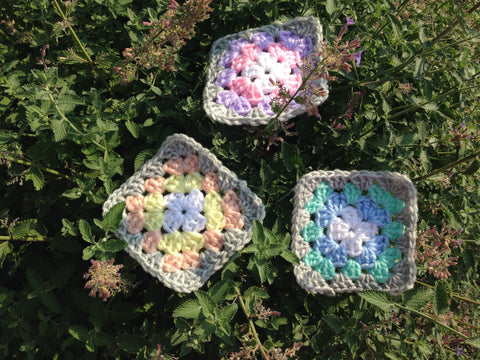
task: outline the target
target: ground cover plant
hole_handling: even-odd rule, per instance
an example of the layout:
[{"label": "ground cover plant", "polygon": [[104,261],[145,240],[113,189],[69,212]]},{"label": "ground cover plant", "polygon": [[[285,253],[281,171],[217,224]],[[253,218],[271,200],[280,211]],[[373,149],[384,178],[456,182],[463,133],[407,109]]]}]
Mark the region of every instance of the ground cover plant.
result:
[{"label": "ground cover plant", "polygon": [[[274,0],[256,1],[198,0],[176,1],[152,0],[34,0],[0,3],[0,180],[0,358],[42,359],[177,359],[285,359],[343,358],[415,359],[479,358],[480,339],[479,240],[480,181],[479,76],[480,3],[467,0],[322,0],[316,1]],[[267,210],[263,224],[255,222],[252,241],[195,293],[179,294],[161,285],[122,250],[126,244],[113,236],[123,209],[121,203],[102,218],[102,204],[115,189],[152,157],[166,137],[177,132],[191,136],[214,154],[262,199]],[[297,260],[289,250],[293,189],[300,177],[311,170],[392,170],[408,175],[417,187],[419,212],[416,252],[417,276],[415,288],[395,297],[375,290],[332,297],[308,294],[297,285],[292,269]],[[322,106],[287,122],[272,121],[264,127],[230,126],[211,121],[202,109],[202,92],[212,42],[223,36],[276,21],[287,21],[299,16],[317,16],[336,60],[328,64],[329,97]],[[293,94],[286,94],[271,108],[279,114]],[[334,44],[339,35],[350,45],[350,57]],[[308,92],[294,94],[295,100],[309,104]]]}]

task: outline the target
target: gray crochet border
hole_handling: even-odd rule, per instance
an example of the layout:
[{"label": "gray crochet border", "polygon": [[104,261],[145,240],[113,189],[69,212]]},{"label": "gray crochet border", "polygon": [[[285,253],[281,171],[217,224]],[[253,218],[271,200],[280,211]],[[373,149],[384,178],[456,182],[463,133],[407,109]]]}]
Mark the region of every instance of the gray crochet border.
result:
[{"label": "gray crochet border", "polygon": [[[367,290],[379,290],[388,292],[394,295],[399,294],[409,289],[413,288],[416,276],[416,267],[414,258],[416,237],[417,216],[418,212],[416,190],[409,178],[402,174],[391,172],[349,171],[333,170],[335,171],[316,171],[308,173],[300,179],[295,188],[294,207],[292,221],[292,250],[300,260],[300,264],[294,266],[294,273],[299,284],[302,288],[310,292],[333,296],[338,293],[349,292],[357,292]],[[376,182],[384,189],[391,192],[405,202],[405,207],[396,214],[396,218],[406,226],[406,232],[396,240],[395,245],[402,253],[404,257],[402,261],[395,265],[388,280],[381,285],[369,274],[364,273],[358,280],[354,281],[344,274],[337,272],[334,279],[330,281],[325,280],[320,274],[302,261],[303,257],[311,250],[310,244],[305,241],[301,235],[301,230],[310,220],[310,214],[303,208],[311,199],[319,184],[324,180],[328,181],[333,189],[342,189],[349,180],[361,190],[367,190],[368,186]]]},{"label": "gray crochet border", "polygon": [[219,178],[220,187],[223,191],[234,190],[239,195],[241,210],[245,224],[242,230],[235,229],[224,232],[224,245],[222,250],[218,252],[204,248],[200,255],[202,263],[202,268],[192,268],[169,273],[162,270],[163,258],[163,253],[147,254],[142,251],[143,233],[133,235],[127,232],[127,213],[124,209],[123,218],[115,235],[128,243],[126,250],[142,267],[146,272],[156,277],[166,286],[180,292],[188,293],[198,289],[218,270],[228,261],[235,252],[243,248],[251,239],[254,218],[262,221],[265,215],[265,209],[261,199],[248,188],[246,182],[237,178],[236,174],[227,168],[210,152],[193,139],[183,134],[175,134],[167,138],[153,158],[148,161],[122,185],[111,194],[103,206],[103,216],[107,213],[114,205],[125,200],[127,196],[145,193],[144,182],[148,178],[161,176],[165,174],[162,166],[165,161],[172,158],[186,157],[195,153],[199,155],[199,165],[202,172],[216,172]]},{"label": "gray crochet border", "polygon": [[[220,122],[230,125],[246,125],[257,126],[267,124],[273,117],[266,114],[259,108],[254,108],[245,116],[240,115],[221,104],[216,103],[217,96],[224,88],[216,86],[215,82],[218,76],[224,67],[217,65],[219,60],[224,53],[230,49],[230,43],[234,40],[242,38],[251,41],[252,34],[260,32],[266,32],[276,38],[281,30],[289,30],[295,32],[302,37],[309,36],[312,38],[313,47],[312,51],[314,52],[318,49],[323,38],[323,32],[322,27],[318,19],[313,17],[298,17],[286,23],[277,22],[263,27],[250,29],[223,37],[215,41],[212,46],[203,97],[203,103],[204,109],[208,116],[214,120]],[[294,109],[288,109],[281,114],[279,118],[282,122],[290,119],[306,112],[306,106],[302,105]],[[321,79],[320,82],[327,93],[325,96],[316,98],[313,103],[317,106],[323,103],[328,97],[328,87],[326,79]]]}]

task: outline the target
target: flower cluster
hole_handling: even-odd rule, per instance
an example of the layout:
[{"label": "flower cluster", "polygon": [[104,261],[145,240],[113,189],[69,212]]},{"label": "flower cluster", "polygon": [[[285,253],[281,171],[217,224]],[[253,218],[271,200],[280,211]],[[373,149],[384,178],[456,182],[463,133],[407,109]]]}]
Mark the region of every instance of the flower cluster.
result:
[{"label": "flower cluster", "polygon": [[175,62],[178,56],[178,52],[195,33],[195,28],[196,24],[207,19],[212,10],[209,6],[211,0],[188,0],[180,6],[175,0],[171,0],[165,15],[157,20],[144,21],[142,25],[149,28],[149,32],[144,37],[144,41],[125,49],[122,53],[125,59],[123,67],[114,66],[114,71],[122,77],[122,82],[126,83],[134,79],[136,75],[137,68],[147,69],[157,67],[168,72],[174,70]]},{"label": "flower cluster", "polygon": [[140,234],[144,229],[142,247],[145,253],[155,253],[159,251],[164,252],[162,269],[166,272],[173,272],[180,269],[186,269],[201,266],[200,252],[203,248],[218,252],[222,250],[224,238],[223,231],[243,228],[244,222],[241,210],[239,196],[232,190],[221,191],[218,175],[213,172],[200,172],[199,158],[196,154],[183,158],[176,158],[170,159],[163,164],[163,169],[167,175],[146,179],[144,183],[145,193],[127,196],[125,200],[128,214],[128,233],[133,234]]},{"label": "flower cluster", "polygon": [[449,227],[444,223],[440,231],[435,227],[425,230],[421,230],[417,238],[415,255],[421,264],[428,264],[428,272],[438,278],[443,278],[448,279],[451,274],[448,268],[457,264],[457,258],[452,256],[451,255],[451,250],[461,245],[461,240],[457,240],[456,238],[463,230],[453,229]]},{"label": "flower cluster", "polygon": [[[229,48],[218,61],[218,65],[225,69],[219,73],[214,84],[225,89],[217,95],[216,102],[225,106],[240,115],[245,116],[250,112],[252,108],[258,107],[267,115],[274,115],[271,106],[272,100],[278,96],[281,89],[293,95],[300,86],[302,81],[299,67],[313,49],[311,37],[301,37],[292,31],[280,31],[277,38],[266,32],[258,32],[253,34],[250,40],[242,38],[232,41]],[[295,107],[299,105],[292,102],[291,107]]]},{"label": "flower cluster", "polygon": [[394,246],[396,239],[405,233],[405,227],[401,222],[394,220],[394,215],[404,208],[404,202],[385,190],[377,184],[371,184],[365,194],[351,182],[346,183],[341,191],[334,191],[328,182],[322,181],[314,192],[314,196],[304,207],[307,212],[311,214],[312,219],[301,231],[302,236],[305,241],[314,244],[312,250],[304,256],[303,261],[308,266],[314,267],[322,276],[326,280],[333,280],[338,269],[352,280],[358,280],[364,271],[373,276],[378,283],[384,283],[389,279],[390,271],[402,257],[402,252]]},{"label": "flower cluster", "polygon": [[89,294],[92,298],[97,296],[105,301],[112,296],[119,292],[127,292],[130,287],[134,286],[133,284],[121,278],[120,269],[124,266],[121,264],[117,265],[113,265],[114,259],[107,261],[103,261],[91,260],[91,265],[87,273],[84,274],[84,279],[88,279],[84,287],[91,290]]}]

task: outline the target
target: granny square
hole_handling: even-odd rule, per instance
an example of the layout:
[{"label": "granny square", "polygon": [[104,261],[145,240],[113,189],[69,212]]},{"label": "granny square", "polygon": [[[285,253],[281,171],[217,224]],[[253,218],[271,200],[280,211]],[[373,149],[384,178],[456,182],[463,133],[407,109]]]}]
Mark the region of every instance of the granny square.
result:
[{"label": "granny square", "polygon": [[[302,83],[301,66],[309,59],[310,65],[319,60],[314,56],[320,47],[323,36],[322,28],[318,19],[311,17],[300,17],[286,23],[277,22],[263,27],[251,29],[223,37],[214,42],[211,50],[203,103],[207,115],[216,121],[232,125],[249,125],[256,126],[266,124],[276,115],[272,110],[272,102],[279,94],[281,88],[293,96]],[[278,119],[285,121],[306,112],[305,106],[292,101]],[[328,97],[327,81],[322,78],[314,81],[317,88],[325,90],[323,96],[312,96],[314,105],[322,104]]]},{"label": "granny square", "polygon": [[414,257],[417,219],[417,208],[416,189],[407,177],[399,173],[385,172],[353,171],[315,171],[302,176],[295,188],[294,208],[292,222],[292,250],[300,260],[300,264],[295,266],[294,271],[297,281],[301,287],[308,291],[332,296],[342,292],[357,292],[370,289],[385,291],[395,295],[412,288],[416,277],[416,269]]},{"label": "granny square", "polygon": [[251,239],[254,219],[263,220],[265,213],[264,206],[259,198],[248,188],[246,182],[238,179],[236,175],[228,169],[210,152],[190,137],[182,134],[176,134],[167,138],[155,156],[147,162],[132,176],[109,196],[103,207],[104,216],[116,203],[125,201],[126,207],[116,236],[128,243],[126,250],[133,258],[139,262],[145,271],[159,279],[164,285],[177,291],[187,293],[198,289],[218,270],[224,265],[235,252],[243,248]]}]

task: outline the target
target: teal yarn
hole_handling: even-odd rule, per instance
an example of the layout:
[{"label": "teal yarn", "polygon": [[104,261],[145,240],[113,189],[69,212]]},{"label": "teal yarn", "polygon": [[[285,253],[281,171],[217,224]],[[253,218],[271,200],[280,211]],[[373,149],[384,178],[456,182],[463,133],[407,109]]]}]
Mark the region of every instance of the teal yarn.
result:
[{"label": "teal yarn", "polygon": [[324,258],[320,265],[319,265],[314,269],[319,272],[325,280],[333,280],[335,277],[335,267],[332,262],[329,258]]},{"label": "teal yarn", "polygon": [[350,279],[355,280],[359,279],[362,273],[362,270],[359,263],[351,259],[349,259],[346,264],[341,270],[341,272],[348,276]]},{"label": "teal yarn", "polygon": [[389,211],[390,213],[394,215],[404,208],[405,205],[403,201],[393,196],[388,192],[383,189],[377,184],[374,184],[369,187],[368,192],[370,197],[378,204],[382,207]]},{"label": "teal yarn", "polygon": [[310,201],[304,208],[311,214],[315,213],[319,211],[324,207],[328,197],[333,191],[332,187],[326,182],[320,184],[314,193],[314,197]]},{"label": "teal yarn", "polygon": [[353,183],[349,182],[344,186],[343,190],[343,194],[344,192],[348,204],[353,205],[357,202],[358,198],[362,195],[362,191],[357,188]]},{"label": "teal yarn", "polygon": [[324,229],[318,226],[312,221],[310,221],[302,230],[302,235],[305,240],[305,241],[312,242],[316,241],[318,239],[322,236],[323,236]]},{"label": "teal yarn", "polygon": [[303,258],[303,260],[308,266],[315,267],[319,266],[322,262],[324,258],[320,251],[312,250]]},{"label": "teal yarn", "polygon": [[393,221],[385,226],[382,230],[382,234],[386,236],[392,241],[394,241],[405,232],[405,226],[399,222],[397,221]]}]

